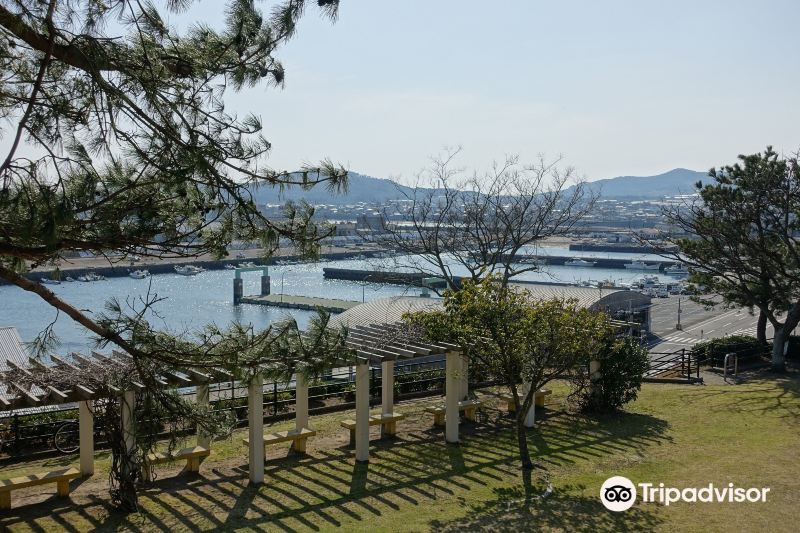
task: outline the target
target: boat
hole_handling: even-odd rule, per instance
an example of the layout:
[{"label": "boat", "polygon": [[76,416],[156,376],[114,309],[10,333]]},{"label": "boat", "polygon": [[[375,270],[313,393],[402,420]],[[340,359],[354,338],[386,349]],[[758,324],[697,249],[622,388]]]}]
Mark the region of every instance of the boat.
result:
[{"label": "boat", "polygon": [[523,264],[529,264],[539,266],[543,266],[547,265],[547,258],[531,257],[524,257],[518,261]]},{"label": "boat", "polygon": [[241,263],[237,264],[238,268],[253,268],[258,266],[254,263],[250,261]]},{"label": "boat", "polygon": [[583,259],[578,258],[574,258],[564,263],[565,266],[578,267],[592,267],[596,265],[596,262],[591,261],[587,261]]},{"label": "boat", "polygon": [[55,285],[60,285],[61,281],[60,280],[44,277],[40,279],[40,282],[44,284]]},{"label": "boat", "polygon": [[65,281],[70,282],[76,282],[76,279],[70,276],[67,276],[65,279]]},{"label": "boat", "polygon": [[667,267],[664,269],[664,273],[669,275],[676,276],[688,276],[689,273],[688,268],[686,265],[679,264],[675,264]]},{"label": "boat", "polygon": [[181,275],[188,276],[194,276],[203,272],[203,269],[197,267],[192,265],[187,265],[183,266],[179,265],[175,265],[174,268],[175,272]]},{"label": "boat", "polygon": [[236,269],[236,266],[232,264],[226,264],[225,263],[224,268],[229,270],[234,269]]},{"label": "boat", "polygon": [[91,282],[105,280],[106,278],[93,272],[90,272],[86,274],[78,277],[78,281],[85,282]]},{"label": "boat", "polygon": [[656,263],[648,264],[642,261],[634,261],[631,263],[625,263],[624,266],[626,269],[633,270],[659,270],[661,266],[661,263]]},{"label": "boat", "polygon": [[150,274],[148,270],[136,270],[129,273],[129,276],[134,279],[144,279],[150,276]]}]

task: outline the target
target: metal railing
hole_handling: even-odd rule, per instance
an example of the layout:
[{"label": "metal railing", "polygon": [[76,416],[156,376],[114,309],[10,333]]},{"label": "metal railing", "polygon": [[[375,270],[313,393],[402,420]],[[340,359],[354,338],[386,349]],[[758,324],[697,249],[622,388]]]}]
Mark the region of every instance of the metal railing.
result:
[{"label": "metal railing", "polygon": [[700,361],[689,351],[683,348],[673,352],[649,352],[650,358],[649,367],[645,374],[645,378],[652,379],[680,379],[689,382],[694,382],[701,381],[700,372]]}]

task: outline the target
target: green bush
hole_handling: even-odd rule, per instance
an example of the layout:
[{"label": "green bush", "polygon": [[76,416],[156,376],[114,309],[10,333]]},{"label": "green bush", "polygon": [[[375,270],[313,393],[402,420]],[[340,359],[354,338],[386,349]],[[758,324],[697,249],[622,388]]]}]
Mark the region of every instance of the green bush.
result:
[{"label": "green bush", "polygon": [[755,337],[742,335],[734,335],[713,339],[696,344],[691,351],[691,355],[696,358],[702,363],[717,367],[723,367],[725,355],[731,353],[737,354],[739,362],[755,359],[771,350],[771,346],[765,346],[759,343]]},{"label": "green bush", "polygon": [[639,344],[636,338],[627,337],[622,339],[617,339],[607,345],[598,356],[600,363],[600,376],[593,382],[588,374],[578,377],[578,400],[581,408],[586,411],[595,412],[607,412],[617,410],[629,402],[635,400],[641,387],[643,377],[649,366],[649,359],[647,349]]}]

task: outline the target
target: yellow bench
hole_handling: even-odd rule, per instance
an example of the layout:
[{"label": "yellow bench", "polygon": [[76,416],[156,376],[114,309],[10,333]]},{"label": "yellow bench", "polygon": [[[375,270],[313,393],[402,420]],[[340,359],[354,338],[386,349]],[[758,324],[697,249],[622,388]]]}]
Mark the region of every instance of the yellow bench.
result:
[{"label": "yellow bench", "polygon": [[[400,413],[388,414],[370,415],[369,420],[369,426],[381,425],[381,432],[382,436],[387,436],[396,434],[396,422],[405,418],[405,415]],[[341,427],[349,430],[350,434],[350,446],[355,447],[356,420],[348,419],[340,422]]]},{"label": "yellow bench", "polygon": [[[306,443],[307,439],[316,435],[316,431],[306,428],[300,430],[294,429],[265,434],[264,439],[265,452],[267,445],[276,444],[284,442],[292,441],[294,451],[301,453],[305,453],[306,449]],[[245,445],[249,445],[249,437],[242,440]]]},{"label": "yellow bench", "polygon": [[200,446],[196,446],[182,449],[176,452],[158,452],[153,454],[149,454],[145,463],[142,467],[143,478],[147,481],[151,481],[151,471],[150,466],[152,465],[181,460],[186,460],[186,471],[191,472],[199,472],[200,462],[201,458],[207,457],[211,453],[209,449]]},{"label": "yellow bench", "polygon": [[[541,389],[535,393],[534,398],[534,407],[544,407],[545,403],[545,398],[550,395],[553,391],[546,389]],[[507,408],[509,413],[514,413],[516,408],[512,394],[505,393],[499,395],[499,398],[507,403]]]},{"label": "yellow bench", "polygon": [[65,497],[69,495],[70,490],[69,485],[69,481],[81,476],[80,471],[76,468],[69,468],[67,469],[35,474],[4,480],[0,480],[0,509],[8,511],[11,507],[11,492],[14,490],[51,483],[57,483],[57,495],[61,497]]},{"label": "yellow bench", "polygon": [[[464,413],[465,419],[475,422],[476,414],[478,407],[482,406],[482,402],[475,400],[458,401],[459,411]],[[427,406],[424,410],[434,415],[434,426],[445,426],[446,405],[438,405],[436,406]]]}]

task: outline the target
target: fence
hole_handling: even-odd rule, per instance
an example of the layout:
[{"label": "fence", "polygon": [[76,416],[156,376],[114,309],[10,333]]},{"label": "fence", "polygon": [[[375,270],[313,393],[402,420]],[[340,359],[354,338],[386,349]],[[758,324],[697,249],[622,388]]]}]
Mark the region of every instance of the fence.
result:
[{"label": "fence", "polygon": [[697,382],[702,381],[700,374],[700,368],[701,362],[689,351],[684,348],[673,352],[649,352],[650,358],[649,367],[645,374],[645,379],[649,381],[676,380],[690,382]]}]

